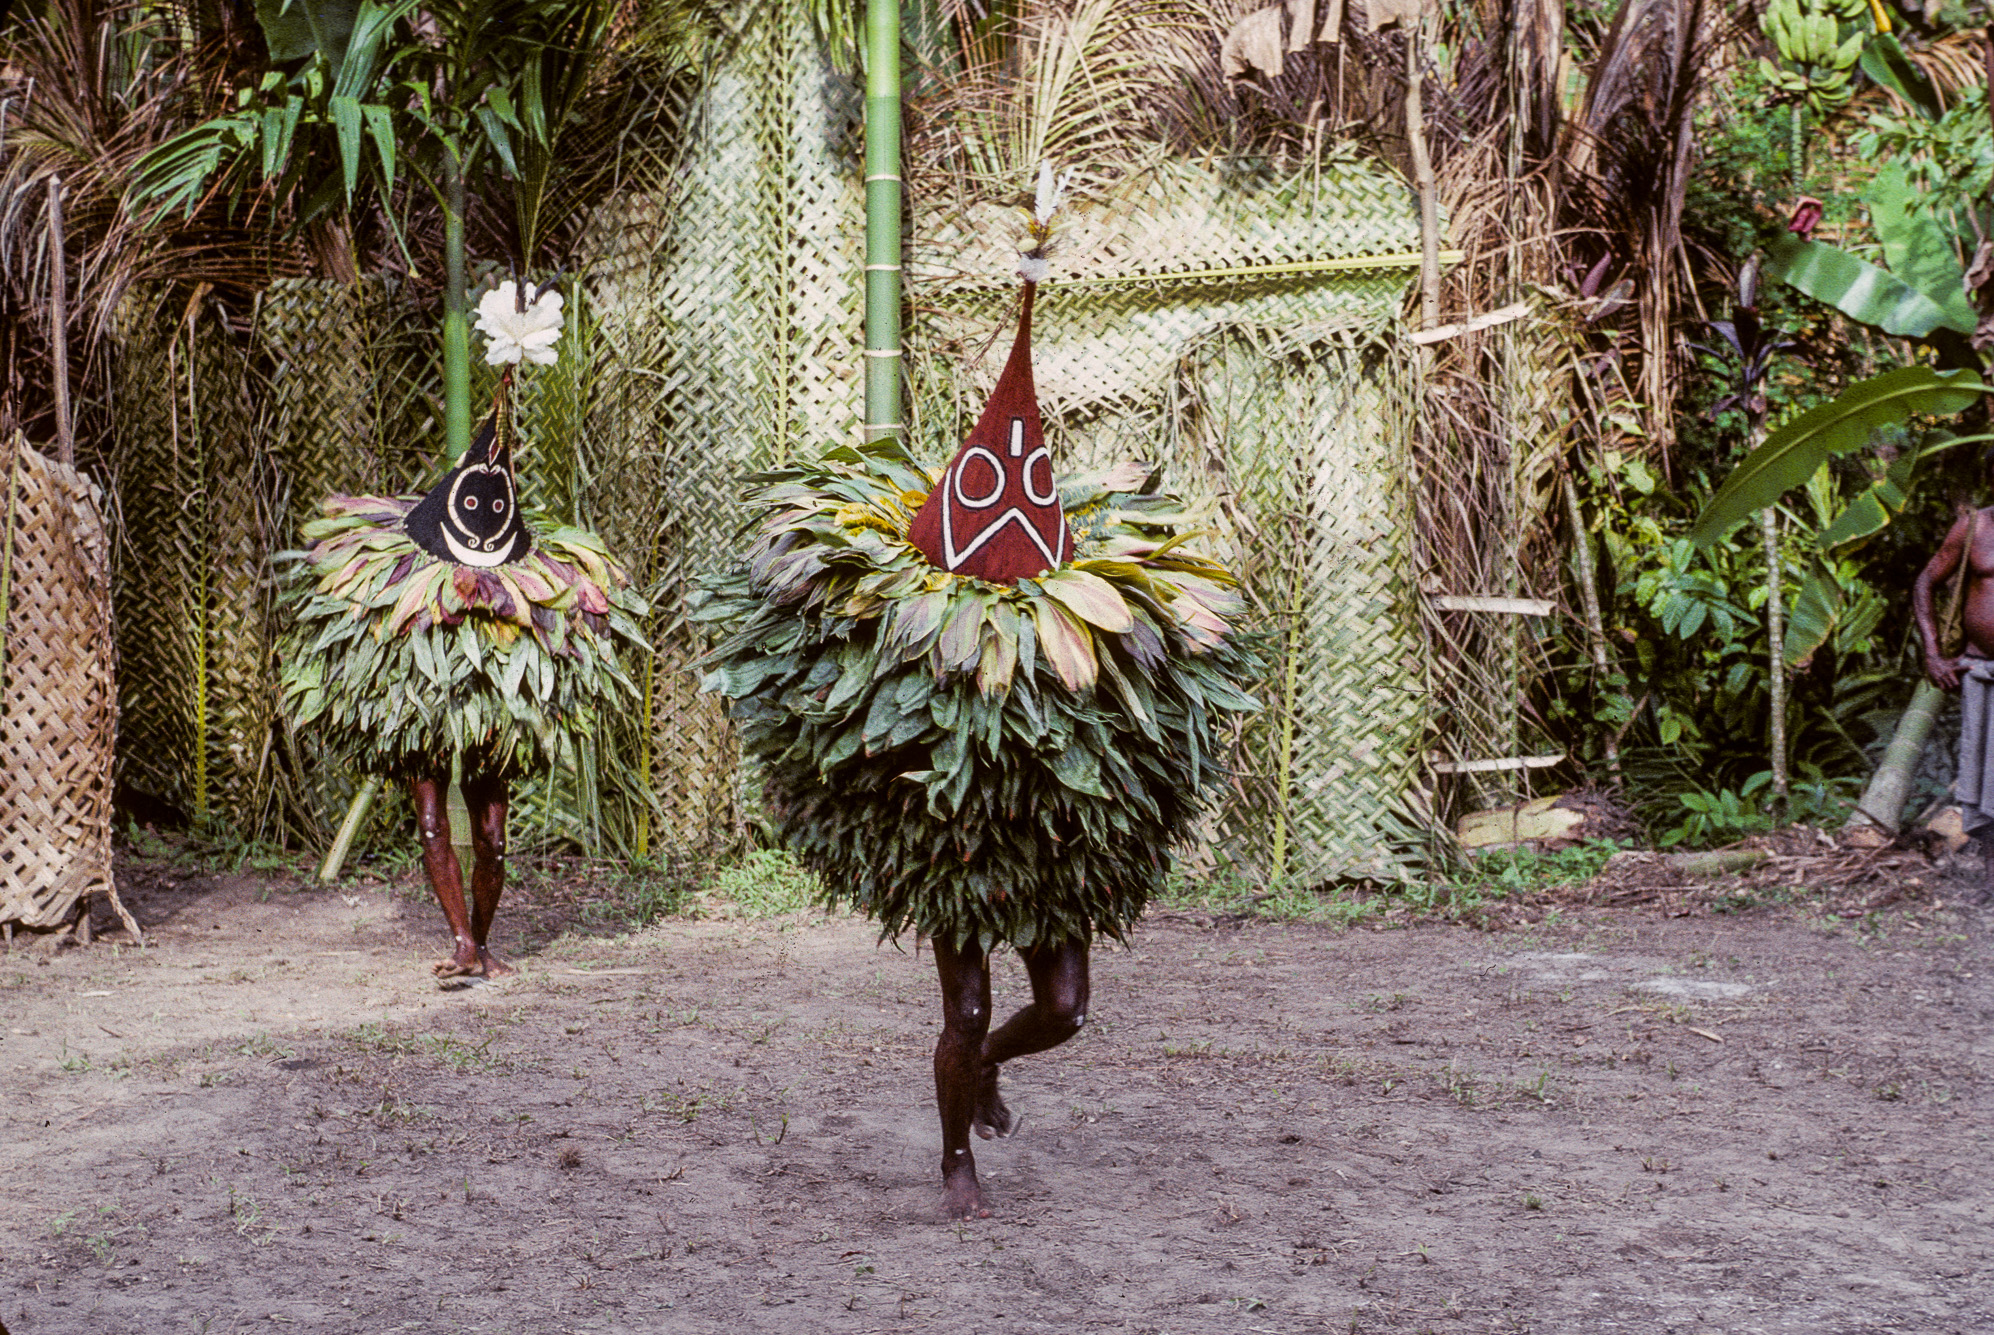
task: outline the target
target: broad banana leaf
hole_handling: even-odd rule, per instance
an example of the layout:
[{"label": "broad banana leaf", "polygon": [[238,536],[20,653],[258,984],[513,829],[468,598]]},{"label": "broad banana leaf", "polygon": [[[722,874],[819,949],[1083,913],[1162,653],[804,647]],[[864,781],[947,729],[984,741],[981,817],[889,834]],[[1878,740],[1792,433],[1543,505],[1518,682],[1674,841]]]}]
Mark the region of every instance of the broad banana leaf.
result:
[{"label": "broad banana leaf", "polygon": [[271,60],[280,64],[300,59],[316,51],[323,52],[336,78],[343,62],[362,0],[256,0],[256,17],[264,35]]},{"label": "broad banana leaf", "polygon": [[1962,324],[1933,296],[1916,290],[1903,280],[1848,253],[1820,242],[1804,241],[1791,234],[1784,234],[1768,245],[1766,271],[1812,297],[1828,303],[1851,318],[1898,336],[1923,338],[1942,327],[1970,334],[1975,326],[1971,319]]},{"label": "broad banana leaf", "polygon": [[1825,561],[1816,555],[1791,610],[1785,627],[1784,658],[1788,667],[1795,667],[1807,661],[1831,636],[1843,609],[1844,597],[1839,583]]},{"label": "broad banana leaf", "polygon": [[1894,34],[1883,33],[1870,36],[1864,48],[1860,63],[1862,69],[1873,81],[1895,93],[1927,120],[1937,121],[1943,115],[1943,106],[1933,85],[1920,67],[1910,61]]},{"label": "broad banana leaf", "polygon": [[1946,327],[1971,333],[1978,317],[1965,289],[1963,271],[1948,234],[1931,213],[1915,211],[1918,195],[1909,184],[1902,164],[1893,162],[1879,170],[1864,194],[1891,273],[1930,298],[1944,311]]},{"label": "broad banana leaf", "polygon": [[1775,503],[1787,491],[1806,482],[1827,458],[1863,447],[1876,428],[1901,422],[1914,413],[1949,414],[1961,411],[1988,389],[1969,371],[1938,372],[1924,365],[1894,370],[1855,384],[1833,401],[1808,410],[1779,427],[1732,472],[1703,510],[1688,537],[1702,551],[1754,512]]},{"label": "broad banana leaf", "polygon": [[1920,456],[1917,450],[1907,452],[1888,469],[1884,477],[1874,482],[1847,505],[1839,515],[1821,531],[1817,539],[1817,546],[1823,553],[1882,531],[1905,508]]}]

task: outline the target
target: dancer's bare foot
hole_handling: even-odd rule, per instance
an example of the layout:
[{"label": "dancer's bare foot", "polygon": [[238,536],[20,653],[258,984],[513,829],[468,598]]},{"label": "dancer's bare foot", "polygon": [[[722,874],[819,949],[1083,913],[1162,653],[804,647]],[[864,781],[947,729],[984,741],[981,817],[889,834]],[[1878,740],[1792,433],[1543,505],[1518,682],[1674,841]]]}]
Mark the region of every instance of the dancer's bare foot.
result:
[{"label": "dancer's bare foot", "polygon": [[436,961],[432,966],[432,974],[439,979],[479,975],[485,971],[484,961],[481,957],[482,952],[470,941],[460,940],[452,957]]},{"label": "dancer's bare foot", "polygon": [[951,1171],[944,1169],[943,1209],[946,1217],[955,1220],[981,1219],[990,1217],[991,1213],[984,1203],[973,1165]]},{"label": "dancer's bare foot", "polygon": [[479,946],[478,956],[482,966],[480,972],[484,977],[493,979],[510,976],[516,973],[515,968],[499,958],[485,946]]},{"label": "dancer's bare foot", "polygon": [[1016,1130],[1017,1120],[1003,1101],[999,1089],[999,1065],[993,1063],[985,1065],[972,1116],[972,1130],[982,1139],[1007,1138]]}]

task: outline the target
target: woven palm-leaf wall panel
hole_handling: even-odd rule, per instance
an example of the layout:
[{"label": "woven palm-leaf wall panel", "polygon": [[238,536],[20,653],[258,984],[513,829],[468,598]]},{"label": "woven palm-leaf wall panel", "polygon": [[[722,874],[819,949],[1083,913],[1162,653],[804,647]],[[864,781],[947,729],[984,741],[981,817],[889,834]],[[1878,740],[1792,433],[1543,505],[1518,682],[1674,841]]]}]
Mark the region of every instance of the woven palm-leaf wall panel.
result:
[{"label": "woven palm-leaf wall panel", "polygon": [[214,821],[253,837],[271,820],[274,683],[270,668],[273,586],[268,561],[277,533],[276,478],[257,440],[260,416],[241,347],[209,317],[175,324],[135,320],[123,343],[112,461],[118,479],[120,540],[114,548],[113,592],[121,669],[119,780],[175,804],[202,822]]},{"label": "woven palm-leaf wall panel", "polygon": [[746,516],[732,502],[743,472],[851,439],[857,427],[862,337],[858,99],[849,84],[831,77],[818,57],[800,5],[742,13],[728,53],[686,111],[683,156],[654,176],[659,184],[612,202],[597,220],[588,286],[607,365],[589,423],[605,473],[622,479],[619,498],[598,487],[606,533],[654,593],[653,658],[642,677],[650,726],[645,763],[662,817],[656,840],[662,848],[702,851],[738,838],[742,817],[738,751],[718,701],[699,693],[690,664],[704,646],[684,617],[692,582],[739,551]]},{"label": "woven palm-leaf wall panel", "polygon": [[[282,501],[272,552],[296,548],[298,527],[317,514],[320,501],[330,493],[397,493],[423,484],[441,452],[440,405],[435,401],[437,337],[389,280],[369,279],[352,285],[323,280],[287,279],[271,284],[258,304],[253,347],[267,422],[260,438],[265,459],[279,476]],[[314,842],[323,840],[339,821],[360,779],[310,734],[293,732],[277,718],[279,762],[272,767],[278,807],[288,826]],[[391,801],[374,806],[372,828],[378,832],[400,809]],[[287,610],[278,606],[275,623],[280,629]]]},{"label": "woven palm-leaf wall panel", "polygon": [[[1164,465],[1167,484],[1205,513],[1213,546],[1239,569],[1269,643],[1270,670],[1256,691],[1267,708],[1243,726],[1234,787],[1192,857],[1215,855],[1260,875],[1308,885],[1339,876],[1395,877],[1426,713],[1412,581],[1411,410],[1406,367],[1392,354],[1398,306],[1416,265],[1417,226],[1404,185],[1355,162],[1336,162],[1304,188],[1249,190],[1190,164],[1157,171],[1134,199],[1079,218],[1034,313],[1035,378],[1054,456],[1068,467],[1140,458]],[[1007,351],[1016,292],[1006,210],[990,206],[916,232],[913,299],[921,313],[909,336],[918,451],[939,463],[975,418]]]}]

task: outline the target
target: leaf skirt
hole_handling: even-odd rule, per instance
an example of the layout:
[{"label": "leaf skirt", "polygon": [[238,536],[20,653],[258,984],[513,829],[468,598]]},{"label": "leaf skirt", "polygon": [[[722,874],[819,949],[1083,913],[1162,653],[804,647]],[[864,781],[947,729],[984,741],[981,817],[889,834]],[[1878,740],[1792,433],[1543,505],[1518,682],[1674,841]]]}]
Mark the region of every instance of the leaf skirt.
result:
[{"label": "leaf skirt", "polygon": [[449,774],[453,756],[462,756],[465,778],[513,779],[576,761],[580,743],[594,732],[604,711],[633,708],[640,694],[623,666],[623,656],[647,650],[640,621],[648,609],[595,535],[571,527],[533,525],[534,549],[522,560],[487,569],[459,566],[424,553],[401,528],[417,496],[334,496],[302,531],[310,546],[291,557],[294,619],[279,644],[281,705],[294,730],[309,729],[364,772],[396,778]]},{"label": "leaf skirt", "polygon": [[1227,764],[1238,723],[1258,705],[1245,691],[1263,665],[1238,621],[1246,607],[1228,570],[1184,546],[1197,517],[1131,466],[1061,478],[1061,498],[1077,541],[1072,563],[1015,585],[992,584],[938,570],[905,540],[908,523],[933,481],[894,442],[833,450],[823,462],[754,477],[748,500],[764,517],[745,559],[704,583],[694,616],[719,630],[702,685],[728,698],[745,753],[760,762],[771,814],[786,846],[823,877],[826,900],[868,913],[888,936],[909,930],[956,945],[1027,947],[1126,935],[1169,872],[1170,854],[1217,788],[1234,781]]}]

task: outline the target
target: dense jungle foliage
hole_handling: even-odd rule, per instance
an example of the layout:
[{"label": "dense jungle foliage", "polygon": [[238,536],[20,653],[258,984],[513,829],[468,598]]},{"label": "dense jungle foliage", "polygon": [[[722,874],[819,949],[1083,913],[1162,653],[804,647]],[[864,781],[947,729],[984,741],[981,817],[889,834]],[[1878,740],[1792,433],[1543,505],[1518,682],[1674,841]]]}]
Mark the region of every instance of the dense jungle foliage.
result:
[{"label": "dense jungle foliage", "polygon": [[[1735,63],[1713,76],[1694,113],[1697,158],[1680,215],[1685,262],[1698,278],[1671,331],[1685,352],[1674,407],[1671,449],[1654,450],[1630,414],[1598,438],[1583,470],[1599,548],[1598,581],[1618,669],[1603,679],[1593,671],[1582,629],[1569,619],[1549,638],[1548,655],[1557,666],[1541,681],[1545,727],[1555,737],[1579,739],[1591,775],[1606,778],[1606,740],[1621,743],[1619,759],[1631,796],[1662,842],[1714,843],[1768,827],[1776,816],[1836,825],[1846,816],[1922,673],[1909,588],[1955,518],[1956,506],[1986,503],[1985,442],[1933,449],[1946,435],[1977,436],[1987,413],[1978,403],[1955,415],[1916,415],[1866,432],[1862,447],[1828,460],[1779,501],[1778,569],[1785,610],[1802,616],[1811,568],[1829,578],[1840,605],[1813,644],[1785,646],[1787,747],[1794,781],[1785,812],[1768,801],[1772,650],[1767,615],[1767,556],[1758,525],[1739,525],[1701,551],[1688,540],[1698,514],[1758,441],[1759,422],[1771,426],[1895,367],[1980,368],[1992,302],[1970,285],[1967,329],[1898,337],[1790,283],[1759,275],[1755,319],[1765,332],[1759,376],[1748,386],[1731,321],[1742,335],[1740,272],[1787,236],[1803,200],[1819,206],[1814,240],[1831,239],[1847,255],[1921,286],[1912,258],[1895,242],[1884,214],[1931,221],[1946,253],[1926,257],[1935,284],[1986,281],[1989,167],[1994,166],[1979,16],[1955,4],[1909,11],[1831,2],[1797,8],[1831,17],[1842,40],[1873,49],[1888,20],[1898,69],[1864,54],[1845,67],[1837,97],[1797,97],[1773,76],[1803,63],[1782,59],[1772,9],[1759,12],[1765,60]],[[1824,551],[1823,537],[1852,502],[1879,485],[1899,487],[1863,539]]]}]

